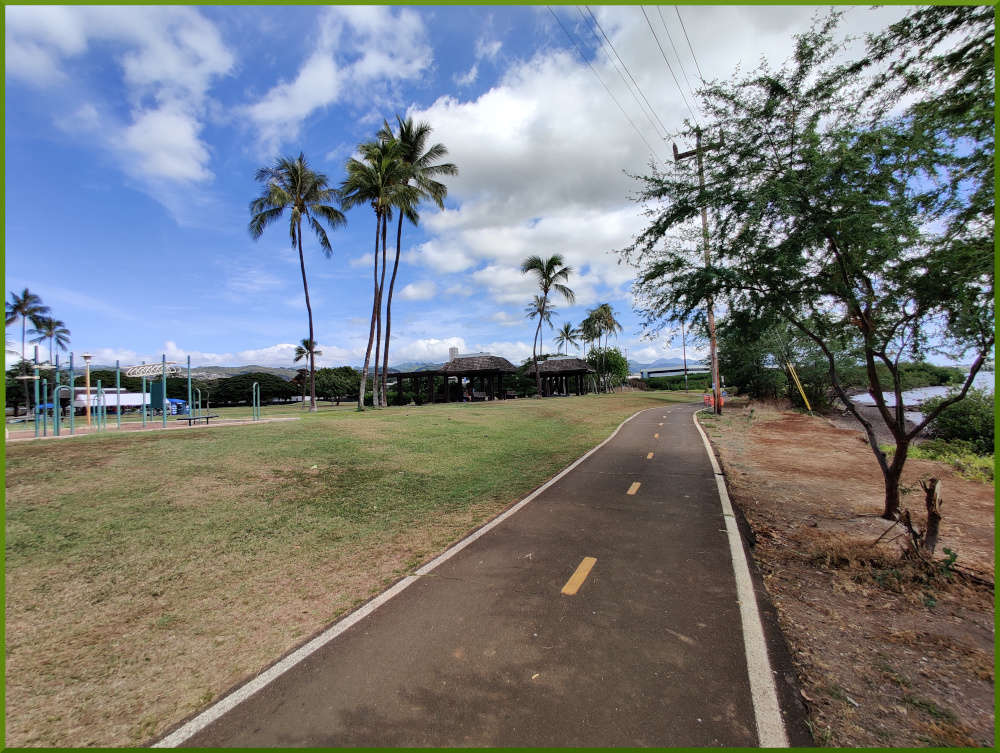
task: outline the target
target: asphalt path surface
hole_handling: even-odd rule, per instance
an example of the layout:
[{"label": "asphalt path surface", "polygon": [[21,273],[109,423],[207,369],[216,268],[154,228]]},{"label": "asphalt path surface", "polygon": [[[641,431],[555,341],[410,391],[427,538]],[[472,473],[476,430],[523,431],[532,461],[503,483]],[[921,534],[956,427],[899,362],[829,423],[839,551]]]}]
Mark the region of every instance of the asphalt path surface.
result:
[{"label": "asphalt path surface", "polygon": [[[714,473],[691,416],[697,406],[669,404],[642,412],[624,425],[613,439],[507,519],[182,744],[201,747],[342,746],[756,746],[758,742],[731,557]],[[579,568],[577,591],[571,595],[563,591]],[[584,558],[595,560],[583,578]]]}]

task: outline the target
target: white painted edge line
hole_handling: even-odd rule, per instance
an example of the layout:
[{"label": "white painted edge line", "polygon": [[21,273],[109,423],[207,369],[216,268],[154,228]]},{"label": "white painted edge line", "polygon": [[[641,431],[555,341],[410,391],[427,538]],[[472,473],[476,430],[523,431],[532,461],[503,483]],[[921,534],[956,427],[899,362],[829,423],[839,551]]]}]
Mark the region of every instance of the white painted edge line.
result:
[{"label": "white painted edge line", "polygon": [[767,652],[763,629],[748,565],[724,478],[706,434],[698,422],[697,411],[691,416],[702,439],[712,466],[722,506],[734,569],[744,641],[750,687],[760,747],[771,748],[790,747],[780,710],[775,683]]},{"label": "white painted edge line", "polygon": [[513,506],[417,570],[414,575],[407,576],[354,612],[346,616],[315,638],[302,646],[177,729],[150,747],[165,748],[178,746],[247,699],[383,605],[406,588],[510,517],[562,478],[613,439],[624,425],[644,411],[638,411],[621,423],[607,438]]}]

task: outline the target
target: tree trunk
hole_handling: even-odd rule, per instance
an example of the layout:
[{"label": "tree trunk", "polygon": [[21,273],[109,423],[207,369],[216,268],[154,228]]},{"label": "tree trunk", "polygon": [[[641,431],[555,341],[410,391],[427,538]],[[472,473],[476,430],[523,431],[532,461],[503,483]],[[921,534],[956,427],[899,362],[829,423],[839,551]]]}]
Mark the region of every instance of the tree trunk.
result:
[{"label": "tree trunk", "polygon": [[[301,218],[297,223],[297,236],[299,257],[304,289],[304,293],[307,310],[309,325],[309,341],[311,346],[311,350],[315,350],[315,343],[310,298],[307,284],[301,240]],[[310,405],[309,412],[317,412],[315,392],[315,370],[313,354],[314,353],[310,352]]]},{"label": "tree trunk", "polygon": [[900,505],[900,480],[903,468],[908,453],[909,441],[897,442],[892,462],[883,471],[885,486],[885,500],[884,509],[881,517],[887,520],[895,520],[898,516]]},{"label": "tree trunk", "polygon": [[533,343],[533,359],[534,369],[535,369],[537,397],[542,397],[541,377],[538,366],[537,353],[537,347],[542,324],[542,312],[540,312],[538,325]]},{"label": "tree trunk", "polygon": [[359,389],[358,410],[363,411],[371,353],[374,339],[376,320],[376,312],[378,304],[378,248],[379,232],[382,220],[381,216],[376,210],[376,226],[373,279],[374,283],[373,306],[371,320],[370,331]]},{"label": "tree trunk", "polygon": [[937,542],[941,517],[940,510],[942,504],[941,493],[941,483],[937,478],[932,478],[926,483],[920,482],[925,492],[925,501],[927,512],[927,520],[923,543],[923,549],[929,556],[933,556]]},{"label": "tree trunk", "polygon": [[373,406],[384,407],[385,403],[385,396],[381,389],[381,385],[385,378],[384,374],[386,365],[382,363],[382,370],[380,378],[379,365],[382,331],[382,293],[384,289],[384,284],[386,268],[386,243],[387,217],[384,216],[381,229],[382,257],[381,277],[378,286],[378,303],[376,323],[375,370],[373,377]]},{"label": "tree trunk", "polygon": [[393,270],[390,281],[390,285],[386,305],[386,321],[383,366],[383,392],[385,395],[387,391],[386,380],[386,375],[389,352],[389,347],[391,328],[391,306],[395,281],[397,273],[401,250],[401,230],[403,214],[400,210],[398,221],[397,229],[396,252]]}]

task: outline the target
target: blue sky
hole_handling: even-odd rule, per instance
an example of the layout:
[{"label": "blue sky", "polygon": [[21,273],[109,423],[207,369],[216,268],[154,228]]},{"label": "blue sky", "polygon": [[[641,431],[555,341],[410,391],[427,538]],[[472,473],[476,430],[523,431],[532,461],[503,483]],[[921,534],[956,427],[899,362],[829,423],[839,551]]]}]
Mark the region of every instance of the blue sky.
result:
[{"label": "blue sky", "polygon": [[[632,96],[586,14],[572,5],[554,9],[583,52],[586,63],[545,6],[441,7],[53,7],[6,7],[5,291],[32,289],[72,331],[72,351],[94,353],[97,361],[183,360],[189,354],[194,364],[291,366],[294,347],[308,332],[297,254],[289,245],[286,225],[271,226],[257,243],[247,235],[248,204],[258,191],[253,172],[279,155],[299,154],[339,184],[347,157],[397,113],[428,122],[458,168],[443,212],[424,206],[419,228],[406,226],[394,307],[391,363],[446,360],[448,348],[499,353],[517,362],[530,355],[533,326],[523,315],[534,285],[516,269],[525,255],[561,253],[573,268],[577,306],[559,304],[554,321],[579,323],[588,308],[610,301],[625,329],[618,343],[636,361],[681,355],[679,337],[643,341],[629,292],[633,273],[613,255],[643,227],[642,209],[628,199],[637,186],[622,171],[644,172],[653,152],[662,161],[670,152],[659,131],[679,128],[688,111],[662,57],[672,61],[689,100],[684,73],[695,83],[695,65],[673,6],[646,9],[666,51],[662,54],[639,7],[590,7],[652,106],[652,118]],[[311,236],[303,244],[322,365],[359,364],[363,358],[371,306],[372,212],[361,207],[348,213],[348,226],[332,232],[333,256],[326,260]],[[708,79],[755,66],[761,55],[778,64],[790,54],[792,34],[807,28],[815,7],[682,7],[680,11],[699,65]],[[903,15],[903,8],[849,10],[844,32],[872,31]],[[8,340],[20,341],[20,326],[8,328]]]}]

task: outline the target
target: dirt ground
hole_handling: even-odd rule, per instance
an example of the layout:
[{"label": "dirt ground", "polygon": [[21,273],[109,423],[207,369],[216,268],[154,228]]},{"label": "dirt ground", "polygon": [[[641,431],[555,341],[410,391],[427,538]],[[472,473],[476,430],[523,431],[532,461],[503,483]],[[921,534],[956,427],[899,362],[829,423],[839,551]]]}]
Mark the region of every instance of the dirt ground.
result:
[{"label": "dirt ground", "polygon": [[[839,426],[826,418],[809,416],[764,405],[735,403],[719,419],[710,417],[704,422],[725,471],[730,493],[755,533],[754,554],[793,654],[815,744],[840,747],[992,746],[994,742],[994,485],[963,479],[942,462],[909,459],[904,470],[902,502],[922,528],[926,515],[919,481],[933,476],[942,480],[943,503],[940,539],[933,568],[900,557],[903,541],[898,527],[874,544],[891,524],[880,517],[884,486],[878,465],[860,430]],[[946,548],[958,554],[953,567],[945,567]]]}]

